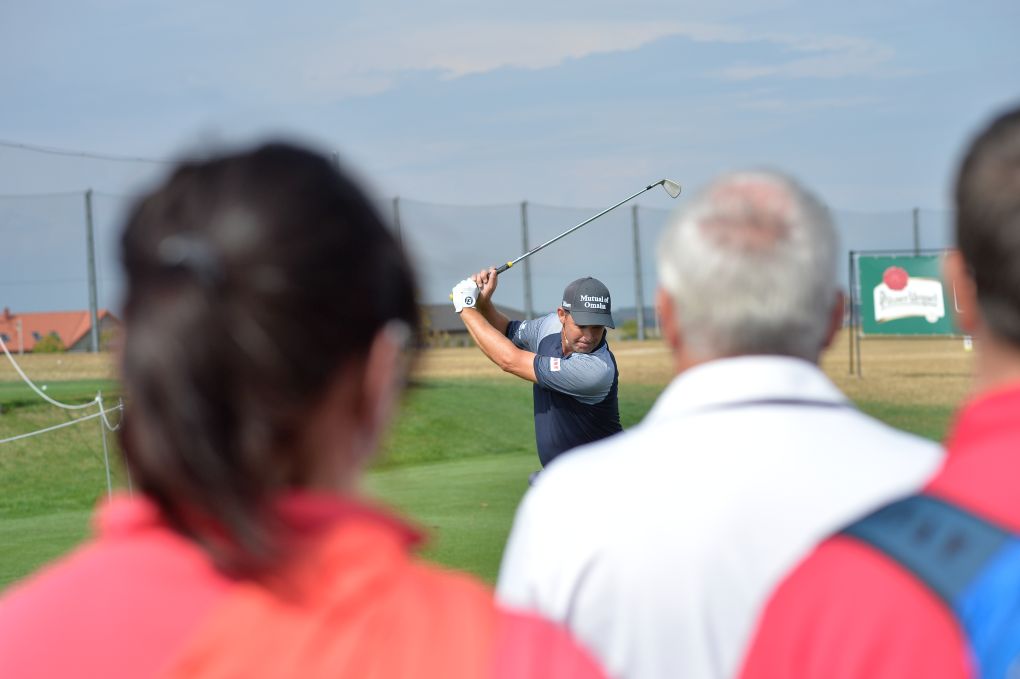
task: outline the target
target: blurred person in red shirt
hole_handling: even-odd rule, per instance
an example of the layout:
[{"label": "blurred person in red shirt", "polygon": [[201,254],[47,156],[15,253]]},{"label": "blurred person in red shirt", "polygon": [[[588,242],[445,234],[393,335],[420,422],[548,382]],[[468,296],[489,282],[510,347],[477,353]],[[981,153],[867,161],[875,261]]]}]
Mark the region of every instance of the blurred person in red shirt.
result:
[{"label": "blurred person in red shirt", "polygon": [[976,138],[965,156],[955,185],[957,250],[946,255],[945,272],[956,301],[958,326],[976,339],[976,393],[957,414],[947,445],[947,459],[942,469],[919,494],[894,502],[852,524],[817,548],[777,589],[758,624],[755,642],[745,660],[743,677],[903,678],[1013,677],[1020,666],[1020,387],[1020,107],[999,117]]}]

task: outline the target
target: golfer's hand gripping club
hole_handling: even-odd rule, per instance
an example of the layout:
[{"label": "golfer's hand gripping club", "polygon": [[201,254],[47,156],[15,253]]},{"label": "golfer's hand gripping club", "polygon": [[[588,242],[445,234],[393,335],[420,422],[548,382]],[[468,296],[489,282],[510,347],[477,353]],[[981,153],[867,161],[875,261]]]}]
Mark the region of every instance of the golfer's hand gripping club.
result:
[{"label": "golfer's hand gripping club", "polygon": [[459,282],[453,289],[450,296],[456,312],[461,313],[464,308],[474,308],[477,302],[479,295],[479,289],[475,282],[470,277]]}]

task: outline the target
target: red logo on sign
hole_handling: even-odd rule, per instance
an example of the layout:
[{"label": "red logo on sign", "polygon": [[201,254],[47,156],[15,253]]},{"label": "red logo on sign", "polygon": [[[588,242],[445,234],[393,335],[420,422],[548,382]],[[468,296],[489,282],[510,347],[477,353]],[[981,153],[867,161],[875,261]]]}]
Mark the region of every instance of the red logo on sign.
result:
[{"label": "red logo on sign", "polygon": [[883,282],[892,290],[900,291],[906,287],[909,280],[909,274],[903,268],[896,266],[890,266],[883,272]]}]

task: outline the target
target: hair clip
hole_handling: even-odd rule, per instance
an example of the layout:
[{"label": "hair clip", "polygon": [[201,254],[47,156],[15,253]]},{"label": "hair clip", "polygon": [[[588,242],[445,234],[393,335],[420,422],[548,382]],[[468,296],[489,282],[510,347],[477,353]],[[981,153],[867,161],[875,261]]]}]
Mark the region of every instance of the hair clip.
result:
[{"label": "hair clip", "polygon": [[218,257],[207,243],[198,237],[186,235],[171,235],[162,240],[157,249],[157,259],[162,266],[172,269],[182,269],[195,274],[203,285],[214,287],[222,282],[224,273]]}]

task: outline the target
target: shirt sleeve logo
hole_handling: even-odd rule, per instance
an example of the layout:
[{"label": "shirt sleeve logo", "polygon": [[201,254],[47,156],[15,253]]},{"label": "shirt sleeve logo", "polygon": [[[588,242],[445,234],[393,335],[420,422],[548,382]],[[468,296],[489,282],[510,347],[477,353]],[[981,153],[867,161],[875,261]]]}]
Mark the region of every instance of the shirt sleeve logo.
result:
[{"label": "shirt sleeve logo", "polygon": [[561,365],[561,359],[557,357],[552,357],[554,358],[550,358],[550,371],[555,372],[560,371]]}]

